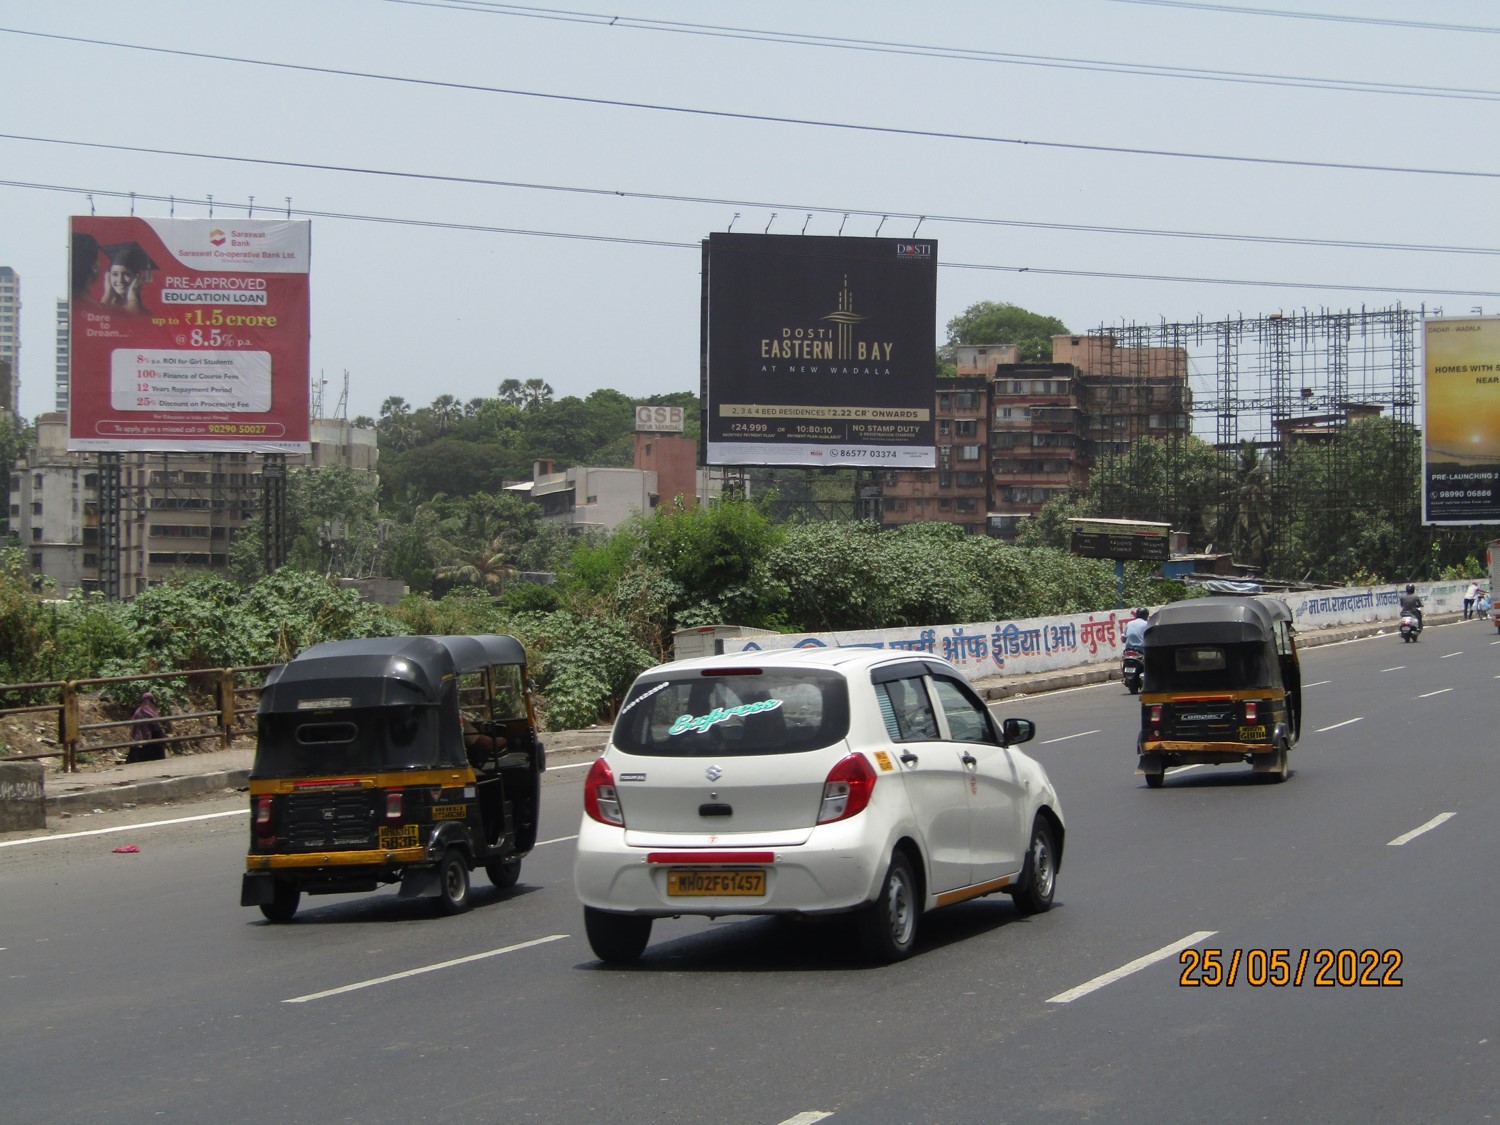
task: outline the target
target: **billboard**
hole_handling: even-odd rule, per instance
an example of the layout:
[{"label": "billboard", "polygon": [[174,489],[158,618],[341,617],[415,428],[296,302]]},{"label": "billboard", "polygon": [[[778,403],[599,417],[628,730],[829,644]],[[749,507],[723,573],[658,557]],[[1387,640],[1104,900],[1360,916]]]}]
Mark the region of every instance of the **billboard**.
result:
[{"label": "billboard", "polygon": [[308,377],[310,224],[303,221],[76,216],[71,219],[69,450],[99,451],[304,452],[309,449],[309,381]]},{"label": "billboard", "polygon": [[1465,318],[1437,318],[1424,321],[1423,521],[1428,524],[1459,525],[1500,522],[1500,316]]},{"label": "billboard", "polygon": [[1170,557],[1170,524],[1150,521],[1136,521],[1119,519],[1074,517],[1069,519],[1071,526],[1071,554],[1083,557],[1120,560],[1168,561]]},{"label": "billboard", "polygon": [[918,469],[936,466],[933,415],[936,392],[936,241],[715,233],[704,244],[702,427],[706,464]]},{"label": "billboard", "polygon": [[636,404],[634,408],[635,412],[635,431],[643,433],[682,433],[684,429],[684,408],[680,406],[666,406],[646,404]]}]

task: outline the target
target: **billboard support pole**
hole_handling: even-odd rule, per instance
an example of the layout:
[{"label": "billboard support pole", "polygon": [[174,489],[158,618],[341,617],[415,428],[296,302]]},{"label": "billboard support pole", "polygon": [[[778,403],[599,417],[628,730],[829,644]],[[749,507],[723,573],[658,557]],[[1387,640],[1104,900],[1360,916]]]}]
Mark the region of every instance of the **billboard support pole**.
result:
[{"label": "billboard support pole", "polygon": [[98,494],[99,572],[100,588],[108,602],[120,600],[120,526],[122,513],[121,496],[121,455],[117,452],[98,454]]},{"label": "billboard support pole", "polygon": [[286,454],[271,453],[264,455],[262,475],[262,515],[263,565],[268,576],[285,564],[287,555],[286,538]]}]

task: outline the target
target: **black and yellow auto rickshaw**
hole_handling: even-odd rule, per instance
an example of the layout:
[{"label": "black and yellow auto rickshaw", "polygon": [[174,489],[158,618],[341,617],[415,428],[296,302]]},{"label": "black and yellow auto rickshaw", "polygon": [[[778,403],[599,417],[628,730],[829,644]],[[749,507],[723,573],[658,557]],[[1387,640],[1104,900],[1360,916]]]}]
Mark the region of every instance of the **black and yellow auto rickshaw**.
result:
[{"label": "black and yellow auto rickshaw", "polygon": [[535,844],[544,756],[529,690],[524,647],[513,636],[483,635],[378,638],[324,643],[309,648],[270,674],[260,699],[255,760],[249,782],[252,820],[241,904],[256,905],[269,921],[284,922],[294,915],[302,895],[367,891],[399,881],[401,897],[432,897],[446,914],[469,908],[469,872],[482,865],[495,886],[506,888],[518,881],[522,859]]},{"label": "black and yellow auto rickshaw", "polygon": [[1289,752],[1297,744],[1302,722],[1302,689],[1291,611],[1280,599],[1251,597],[1210,597],[1167,604],[1150,616],[1145,636],[1145,676],[1141,696],[1141,727],[1138,739],[1138,770],[1152,789],[1162,786],[1168,767],[1244,762],[1281,782],[1289,776]]}]

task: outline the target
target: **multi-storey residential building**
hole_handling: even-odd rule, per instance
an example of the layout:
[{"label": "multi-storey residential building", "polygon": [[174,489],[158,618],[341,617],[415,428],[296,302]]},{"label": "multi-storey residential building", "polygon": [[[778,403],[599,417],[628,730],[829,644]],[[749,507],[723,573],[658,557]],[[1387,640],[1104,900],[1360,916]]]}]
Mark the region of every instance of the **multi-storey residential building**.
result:
[{"label": "multi-storey residential building", "polygon": [[8,365],[9,375],[5,386],[0,388],[0,406],[14,418],[19,416],[19,389],[21,376],[19,358],[20,345],[19,318],[21,309],[20,278],[10,266],[0,266],[0,366]]},{"label": "multi-storey residential building", "polygon": [[54,409],[65,414],[69,408],[70,370],[69,360],[70,352],[70,320],[68,299],[64,298],[56,301],[55,346],[55,394]]},{"label": "multi-storey residential building", "polygon": [[958,378],[939,380],[936,405],[938,469],[880,472],[880,521],[884,527],[924,520],[954,521],[974,533],[1013,538],[1020,521],[1054,498],[1085,490],[1097,457],[1123,451],[1139,438],[1187,435],[1191,426],[1186,352],[1175,348],[1120,348],[1112,337],[1053,337],[1054,363],[1022,363],[1014,345],[959,346],[956,351]]},{"label": "multi-storey residential building", "polygon": [[[229,546],[243,529],[261,518],[263,458],[255,453],[120,453],[120,507],[117,531],[120,594],[129,597],[175,573],[227,570]],[[36,446],[10,471],[10,526],[28,552],[33,574],[53,581],[58,592],[101,589],[100,471],[98,454],[67,451],[67,415],[51,412],[38,418]],[[288,467],[341,464],[374,476],[378,456],[374,432],[338,419],[312,421],[310,454],[287,456]]]}]

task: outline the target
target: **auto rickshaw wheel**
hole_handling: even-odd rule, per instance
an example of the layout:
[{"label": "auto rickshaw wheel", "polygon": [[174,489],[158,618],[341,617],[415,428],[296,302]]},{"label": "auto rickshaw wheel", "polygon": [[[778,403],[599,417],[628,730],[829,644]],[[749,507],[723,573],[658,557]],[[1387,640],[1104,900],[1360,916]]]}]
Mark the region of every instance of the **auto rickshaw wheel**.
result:
[{"label": "auto rickshaw wheel", "polygon": [[439,893],[436,900],[442,913],[450,915],[462,914],[471,907],[469,871],[464,854],[456,848],[450,848],[444,854],[439,864]]},{"label": "auto rickshaw wheel", "polygon": [[286,923],[292,919],[299,906],[301,893],[299,888],[292,884],[283,880],[278,880],[273,883],[273,897],[271,902],[260,904],[259,908],[266,919],[274,923]]},{"label": "auto rickshaw wheel", "polygon": [[627,964],[638,960],[649,941],[653,920],[649,917],[613,913],[584,906],[585,931],[591,948],[600,960],[608,964]]},{"label": "auto rickshaw wheel", "polygon": [[1285,782],[1289,777],[1289,745],[1283,741],[1279,746],[1277,752],[1277,760],[1271,772],[1271,776],[1276,783]]},{"label": "auto rickshaw wheel", "polygon": [[1148,788],[1157,789],[1163,787],[1165,778],[1164,771],[1158,772],[1149,772],[1144,775],[1146,782]]},{"label": "auto rickshaw wheel", "polygon": [[500,889],[509,889],[517,883],[520,875],[522,861],[520,857],[511,858],[490,862],[485,865],[486,874],[493,885]]}]

